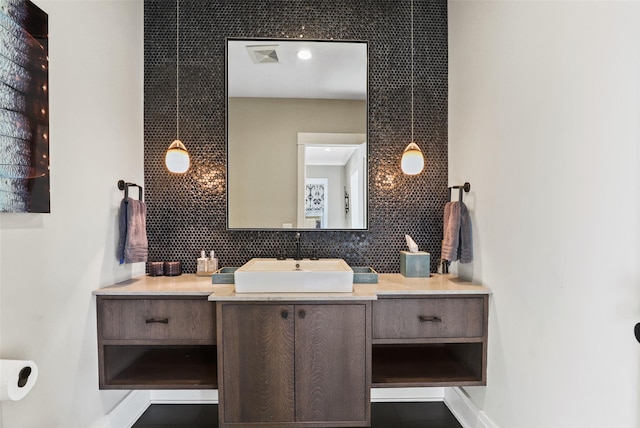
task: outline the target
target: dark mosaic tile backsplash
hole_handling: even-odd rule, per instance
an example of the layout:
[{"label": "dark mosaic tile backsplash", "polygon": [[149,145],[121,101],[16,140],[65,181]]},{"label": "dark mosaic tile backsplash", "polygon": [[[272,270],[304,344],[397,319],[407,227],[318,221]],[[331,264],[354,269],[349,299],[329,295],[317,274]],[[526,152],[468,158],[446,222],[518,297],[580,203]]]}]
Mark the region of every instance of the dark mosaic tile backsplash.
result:
[{"label": "dark mosaic tile backsplash", "polygon": [[182,261],[184,272],[195,272],[195,261],[202,249],[216,251],[222,266],[239,266],[253,257],[274,257],[282,246],[293,252],[293,231],[226,231],[225,67],[225,37],[245,37],[365,40],[369,43],[369,226],[367,231],[302,232],[302,250],[305,255],[316,249],[319,257],[342,257],[352,266],[373,266],[379,273],[399,272],[399,251],[406,248],[404,234],[412,236],[421,249],[431,252],[432,272],[440,255],[443,206],[447,199],[447,0],[414,0],[415,140],[426,156],[426,170],[418,176],[403,176],[399,166],[402,152],[411,139],[411,78],[410,1],[384,0],[282,0],[245,1],[180,0],[180,138],[191,153],[192,167],[184,176],[172,175],[164,167],[164,152],[176,136],[176,2],[167,0],[144,0],[145,69],[144,144],[145,195],[148,211],[149,260]]}]

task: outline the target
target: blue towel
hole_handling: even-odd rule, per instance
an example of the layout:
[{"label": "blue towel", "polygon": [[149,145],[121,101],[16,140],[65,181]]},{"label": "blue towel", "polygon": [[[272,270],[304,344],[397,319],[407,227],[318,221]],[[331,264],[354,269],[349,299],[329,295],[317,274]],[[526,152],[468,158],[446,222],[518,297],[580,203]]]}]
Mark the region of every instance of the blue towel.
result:
[{"label": "blue towel", "polygon": [[445,203],[444,214],[443,235],[441,255],[441,259],[451,262],[460,260],[461,263],[469,263],[473,260],[472,247],[472,233],[470,217],[467,208],[463,202],[457,201]]},{"label": "blue towel", "polygon": [[145,202],[128,198],[127,200],[123,199],[120,205],[119,218],[119,239],[117,251],[117,257],[120,264],[127,263],[147,262],[148,244],[146,232],[146,207]]}]

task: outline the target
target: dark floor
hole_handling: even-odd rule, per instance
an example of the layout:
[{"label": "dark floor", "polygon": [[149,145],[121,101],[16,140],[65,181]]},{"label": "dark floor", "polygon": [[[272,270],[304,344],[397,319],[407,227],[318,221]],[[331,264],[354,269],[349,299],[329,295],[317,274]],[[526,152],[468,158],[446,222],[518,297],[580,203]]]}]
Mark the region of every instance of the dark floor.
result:
[{"label": "dark floor", "polygon": [[[462,428],[443,402],[426,402],[424,403],[372,403],[372,428]],[[217,405],[184,404],[166,405],[152,404],[131,428],[218,428],[218,418]]]}]

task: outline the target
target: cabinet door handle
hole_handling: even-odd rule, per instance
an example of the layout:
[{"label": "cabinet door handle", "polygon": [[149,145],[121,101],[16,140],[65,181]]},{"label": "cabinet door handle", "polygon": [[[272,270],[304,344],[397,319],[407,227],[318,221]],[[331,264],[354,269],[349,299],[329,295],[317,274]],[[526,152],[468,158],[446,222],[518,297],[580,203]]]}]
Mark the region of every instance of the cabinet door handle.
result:
[{"label": "cabinet door handle", "polygon": [[169,320],[168,318],[163,318],[159,319],[155,318],[149,318],[151,319],[146,319],[146,324],[155,323],[157,323],[168,324]]},{"label": "cabinet door handle", "polygon": [[417,317],[420,319],[418,320],[422,323],[427,322],[435,322],[437,323],[442,322],[442,319],[436,316],[427,316],[421,315]]},{"label": "cabinet door handle", "polygon": [[300,310],[299,313],[299,317],[301,318],[305,318],[306,316],[306,311],[304,310]]},{"label": "cabinet door handle", "polygon": [[283,319],[287,319],[289,314],[288,310],[282,310],[281,312],[281,316]]}]

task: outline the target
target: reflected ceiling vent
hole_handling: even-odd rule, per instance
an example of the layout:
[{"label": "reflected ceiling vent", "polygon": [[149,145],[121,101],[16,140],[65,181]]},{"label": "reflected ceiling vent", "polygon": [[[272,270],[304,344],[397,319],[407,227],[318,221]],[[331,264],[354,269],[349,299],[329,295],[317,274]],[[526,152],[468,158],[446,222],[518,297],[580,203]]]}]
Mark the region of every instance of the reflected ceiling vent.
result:
[{"label": "reflected ceiling vent", "polygon": [[278,56],[276,50],[278,47],[278,45],[254,45],[250,46],[246,46],[249,54],[253,62],[258,64],[265,63],[278,63],[279,61]]}]

